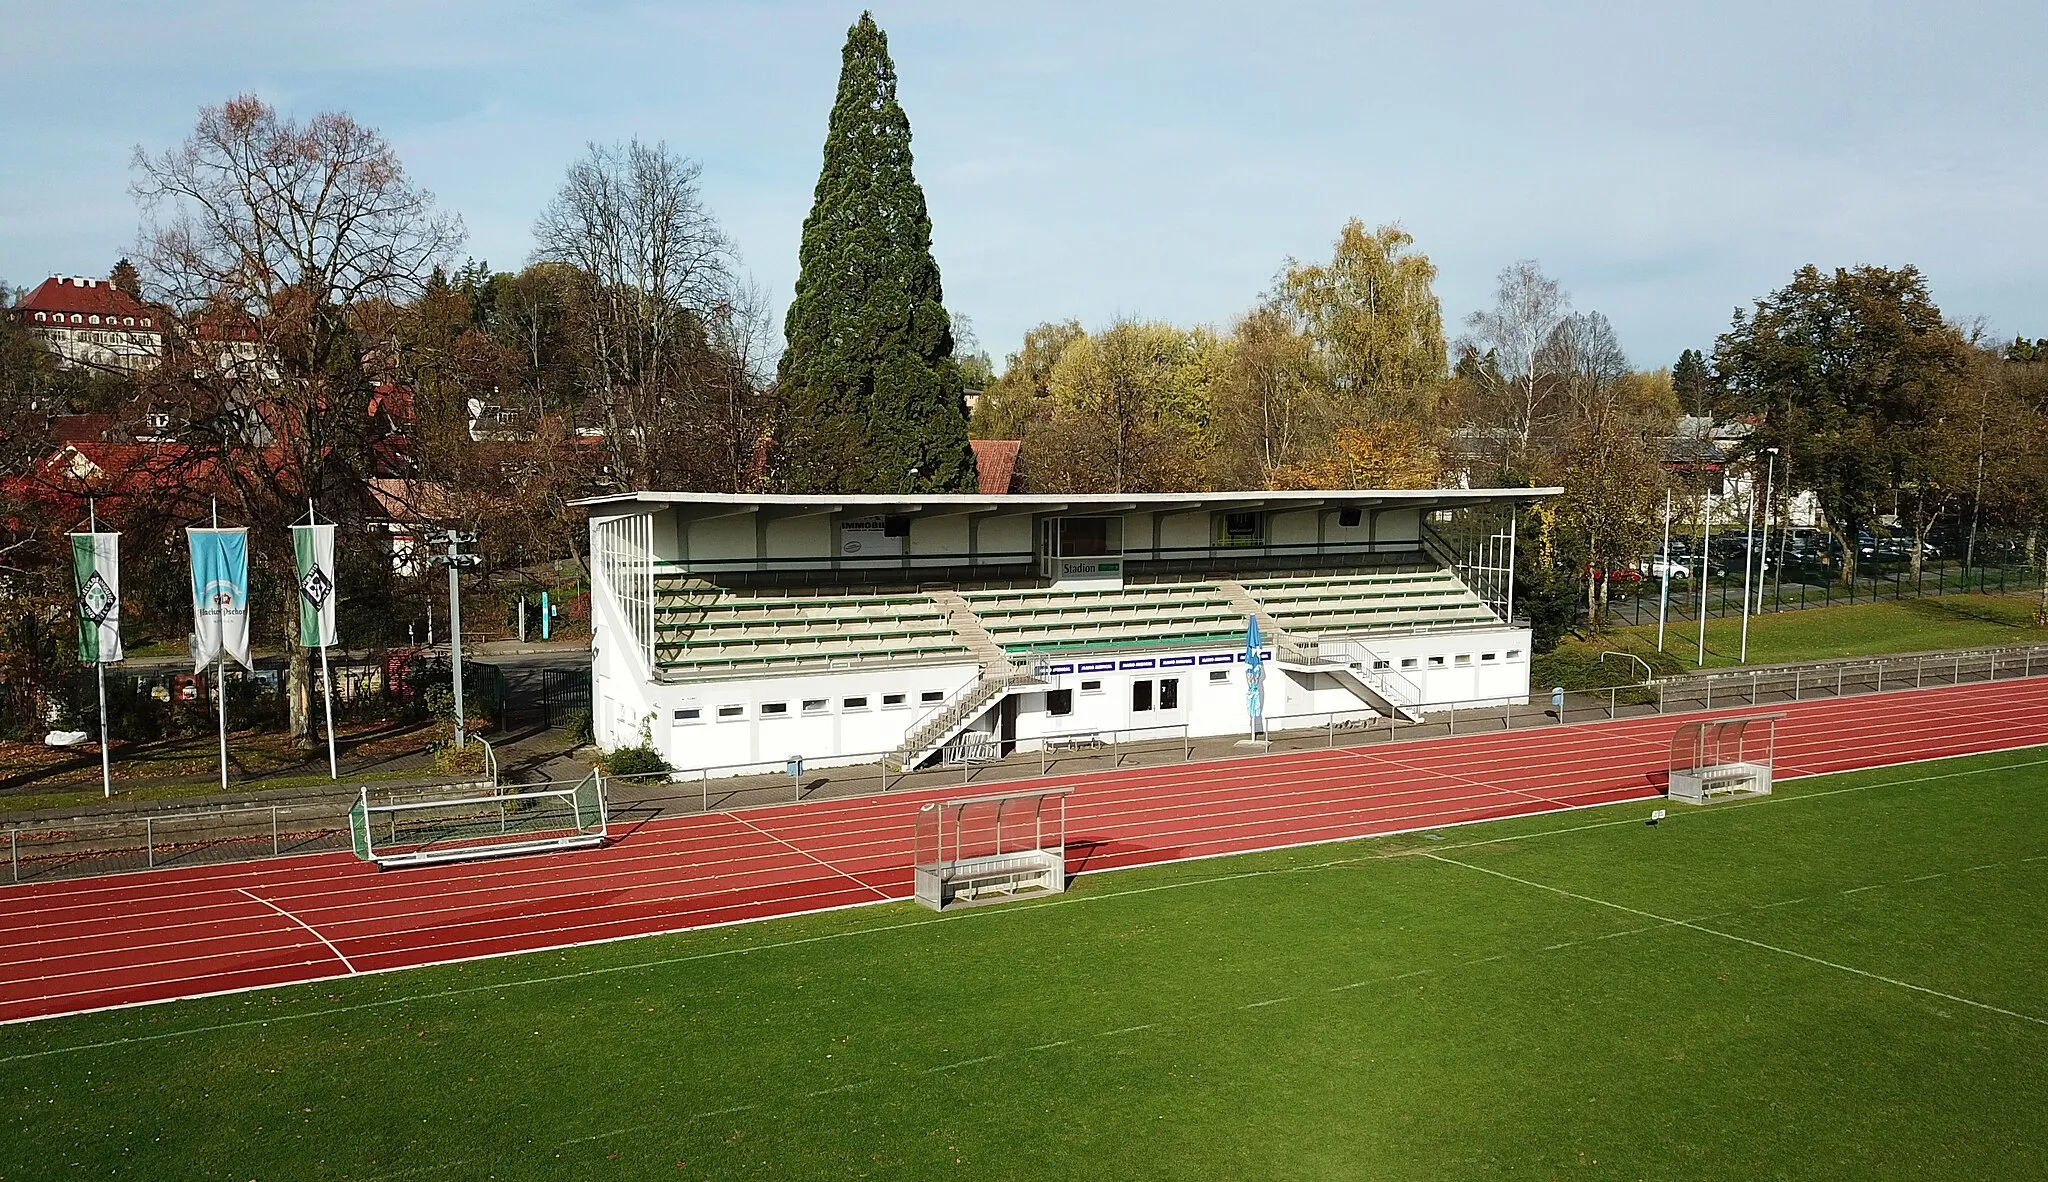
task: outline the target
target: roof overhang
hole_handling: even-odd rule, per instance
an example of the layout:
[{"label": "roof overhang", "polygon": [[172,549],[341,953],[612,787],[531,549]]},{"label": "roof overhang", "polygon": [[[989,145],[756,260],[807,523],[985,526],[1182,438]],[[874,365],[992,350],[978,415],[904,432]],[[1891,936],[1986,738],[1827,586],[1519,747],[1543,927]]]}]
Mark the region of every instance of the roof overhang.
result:
[{"label": "roof overhang", "polygon": [[774,517],[802,516],[824,511],[871,516],[946,516],[971,513],[1059,514],[1078,515],[1141,512],[1182,513],[1207,508],[1217,511],[1264,511],[1414,508],[1430,512],[1491,504],[1529,503],[1562,494],[1561,487],[1529,488],[1390,490],[1301,490],[1194,493],[1046,494],[930,494],[914,496],[879,494],[841,494],[832,496],[645,491],[585,498],[570,502],[594,515],[670,508],[691,519],[758,513]]}]

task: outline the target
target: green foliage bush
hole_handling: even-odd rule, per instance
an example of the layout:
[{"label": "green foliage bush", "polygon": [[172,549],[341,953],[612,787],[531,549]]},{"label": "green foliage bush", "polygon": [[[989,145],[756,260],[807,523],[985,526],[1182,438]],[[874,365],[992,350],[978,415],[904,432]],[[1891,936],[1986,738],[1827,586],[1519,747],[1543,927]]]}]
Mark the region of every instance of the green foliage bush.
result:
[{"label": "green foliage bush", "polygon": [[607,774],[618,776],[666,774],[673,770],[664,758],[650,746],[640,746],[612,749],[602,753],[599,764]]}]

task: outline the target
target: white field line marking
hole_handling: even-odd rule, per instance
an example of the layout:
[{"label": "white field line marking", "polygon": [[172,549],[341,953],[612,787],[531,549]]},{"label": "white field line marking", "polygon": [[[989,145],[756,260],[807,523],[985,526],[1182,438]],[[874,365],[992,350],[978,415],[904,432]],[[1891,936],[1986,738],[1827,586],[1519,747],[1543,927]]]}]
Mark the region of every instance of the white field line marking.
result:
[{"label": "white field line marking", "polygon": [[1093,1037],[1102,1038],[1108,1038],[1152,1029],[1158,1024],[1154,1023],[1147,1023],[1103,1032]]},{"label": "white field line marking", "polygon": [[1237,1008],[1247,1010],[1268,1007],[1294,1000],[1292,996],[1269,999],[1246,1004]]},{"label": "white field line marking", "polygon": [[1971,873],[1984,870],[1997,868],[2003,865],[2003,863],[1997,862],[1968,867],[1958,873]]},{"label": "white field line marking", "polygon": [[1736,934],[1704,926],[1696,922],[1659,916],[1654,913],[1526,879],[1499,871],[1429,853],[1432,860],[1478,872],[1546,892],[1718,937],[1896,987],[2042,1026],[2048,1026],[2048,1020],[1825,959]]},{"label": "white field line marking", "polygon": [[1797,904],[1807,901],[1807,896],[1775,902],[1755,905],[1752,909],[1769,909]]},{"label": "white field line marking", "polygon": [[1927,881],[1947,876],[1947,872],[1938,872],[1907,879],[1901,881],[1904,883],[1914,883]]},{"label": "white field line marking", "polygon": [[1330,987],[1326,992],[1342,992],[1376,984],[1389,983],[1432,973],[1432,969],[1425,968],[1413,970],[1389,977],[1376,978]]},{"label": "white field line marking", "polygon": [[1850,895],[1876,889],[1879,889],[1888,884],[1880,883],[1847,889],[1841,892],[1844,895]]},{"label": "white field line marking", "polygon": [[328,949],[340,962],[351,976],[357,975],[357,971],[347,957],[327,938],[305,921],[282,907],[251,892],[245,888],[236,887],[237,891],[252,900],[267,907],[296,925],[312,936]]},{"label": "white field line marking", "polygon": [[872,892],[884,899],[890,899],[894,897],[815,855],[753,824],[742,817],[734,815],[732,820],[810,860]]},{"label": "white field line marking", "polygon": [[1373,756],[1382,762],[1406,771],[1439,776],[1492,792],[1505,792],[1552,805],[1564,805],[1566,801],[1534,791],[1498,784],[1489,784],[1472,777],[1446,770],[1426,767],[1387,757],[1372,751]]},{"label": "white field line marking", "polygon": [[830,1088],[813,1091],[805,1093],[807,1097],[815,1097],[835,1094],[855,1090],[869,1086],[874,1081],[870,1080],[861,1080]]},{"label": "white field line marking", "polygon": [[1069,1038],[1025,1048],[1027,1052],[1033,1052],[1053,1049],[1069,1045],[1074,1041]]},{"label": "white field line marking", "polygon": [[[480,993],[775,950],[830,940],[880,934],[939,923],[1026,913],[1042,907],[1101,901],[1274,875],[1317,871],[1389,858],[1452,851],[1624,825],[1641,825],[1640,816],[1448,845],[1437,851],[1421,850],[1374,853],[1307,866],[1243,872],[1093,895],[1072,895],[1010,907],[972,910],[949,917],[911,921],[761,944],[438,991],[47,1049],[0,1057],[0,1064],[257,1026],[303,1018],[321,1017]],[[420,968],[473,963],[759,923],[763,921],[866,907],[894,899],[820,907],[787,915],[730,920],[524,949],[362,971],[359,977],[405,972]],[[1725,803],[1692,816],[1711,816],[1772,803],[1786,803],[2037,766],[2048,766],[2048,757],[1821,791]],[[345,978],[333,975],[283,983],[241,987],[1,1020],[1,1026],[323,983]],[[1491,818],[1424,826],[1372,835],[1324,839],[1174,860],[1189,862],[1407,835],[1520,818]],[[2040,743],[2020,747],[1911,761],[1906,764],[1976,758],[2042,748]],[[1572,806],[1551,812],[1570,812],[1635,804],[1648,798]],[[1087,875],[1112,874],[1156,863],[1084,871]],[[1876,769],[1850,769],[1801,778],[1855,774]],[[2048,861],[2048,854],[2019,859],[2026,863]]]},{"label": "white field line marking", "polygon": [[932,1074],[950,1071],[960,1068],[993,1061],[1004,1057],[1007,1052],[996,1053],[962,1060],[942,1065],[924,1069],[924,1074]]}]

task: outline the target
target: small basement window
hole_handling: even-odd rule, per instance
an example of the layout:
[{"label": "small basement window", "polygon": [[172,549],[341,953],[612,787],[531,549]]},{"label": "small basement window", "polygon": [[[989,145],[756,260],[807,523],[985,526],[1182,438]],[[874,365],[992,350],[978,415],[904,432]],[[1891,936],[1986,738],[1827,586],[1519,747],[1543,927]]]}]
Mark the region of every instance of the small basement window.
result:
[{"label": "small basement window", "polygon": [[1429,667],[1434,668],[1443,667],[1446,663],[1444,655],[1435,655],[1428,658],[1428,663]]},{"label": "small basement window", "polygon": [[674,711],[673,718],[674,722],[680,724],[702,722],[702,709],[698,707],[685,707]]},{"label": "small basement window", "polygon": [[1227,684],[1229,681],[1229,670],[1217,669],[1209,672],[1208,679],[1211,684]]},{"label": "small basement window", "polygon": [[1481,659],[1483,663],[1493,663],[1498,661],[1498,654],[1491,652],[1481,654]]},{"label": "small basement window", "polygon": [[1067,716],[1073,712],[1073,690],[1053,690],[1046,693],[1046,709],[1049,716]]},{"label": "small basement window", "polygon": [[802,713],[806,715],[822,715],[829,712],[829,701],[825,699],[808,699],[802,701]]},{"label": "small basement window", "polygon": [[1469,666],[1472,662],[1472,654],[1458,654],[1455,659],[1455,664],[1460,667]]},{"label": "small basement window", "polygon": [[1385,659],[1374,659],[1371,668],[1376,671],[1384,671],[1390,669],[1392,666],[1390,661]]},{"label": "small basement window", "polygon": [[788,711],[788,702],[776,702],[774,703],[764,703],[759,706],[759,715],[764,718],[786,716]]},{"label": "small basement window", "polygon": [[1102,683],[1099,679],[1083,680],[1080,687],[1083,694],[1093,694],[1102,692]]},{"label": "small basement window", "polygon": [[1511,649],[1507,651],[1507,659],[1514,660],[1521,658],[1523,652],[1518,649]]},{"label": "small basement window", "polygon": [[842,711],[866,710],[869,705],[869,698],[865,696],[843,698],[842,703]]},{"label": "small basement window", "polygon": [[942,702],[946,693],[942,690],[921,691],[920,700],[921,704],[932,704]]},{"label": "small basement window", "polygon": [[743,717],[745,708],[743,705],[722,705],[717,708],[717,717],[721,720],[731,720]]},{"label": "small basement window", "polygon": [[900,708],[906,704],[907,695],[903,693],[883,694],[882,703],[883,708]]},{"label": "small basement window", "polygon": [[1403,669],[1413,669],[1417,668],[1419,663],[1417,658],[1411,657],[1402,658],[1400,667]]}]

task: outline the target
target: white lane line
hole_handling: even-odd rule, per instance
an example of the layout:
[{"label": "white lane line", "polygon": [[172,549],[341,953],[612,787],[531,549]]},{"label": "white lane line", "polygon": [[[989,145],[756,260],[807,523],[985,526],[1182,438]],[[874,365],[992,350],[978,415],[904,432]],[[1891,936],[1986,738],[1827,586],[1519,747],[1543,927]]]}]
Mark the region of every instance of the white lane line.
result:
[{"label": "white lane line", "polygon": [[743,817],[733,814],[729,819],[775,842],[872,892],[884,899],[890,899],[894,897],[832,864],[774,834],[762,829],[748,821]]},{"label": "white lane line", "polygon": [[237,891],[252,900],[269,908],[301,928],[325,946],[340,962],[351,976],[356,975],[357,971],[347,957],[326,937],[304,920],[275,903],[256,895],[245,888],[236,887]]},{"label": "white lane line", "polygon": [[1660,916],[1647,911],[1522,878],[1496,870],[1429,853],[1431,859],[1579,901],[1600,906],[1728,940],[1914,992],[2042,1026],[2048,1026],[2048,1019],[2019,1012],[1836,962],[1736,934],[1704,926],[1696,922]]}]

